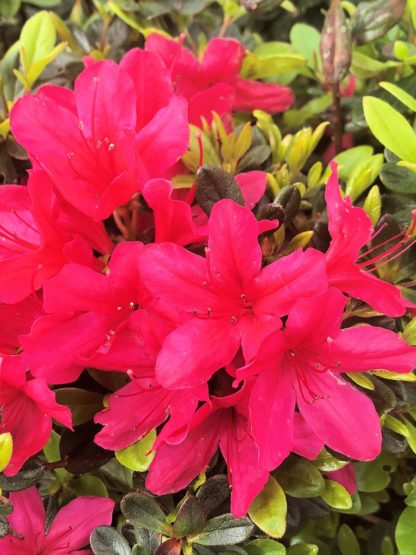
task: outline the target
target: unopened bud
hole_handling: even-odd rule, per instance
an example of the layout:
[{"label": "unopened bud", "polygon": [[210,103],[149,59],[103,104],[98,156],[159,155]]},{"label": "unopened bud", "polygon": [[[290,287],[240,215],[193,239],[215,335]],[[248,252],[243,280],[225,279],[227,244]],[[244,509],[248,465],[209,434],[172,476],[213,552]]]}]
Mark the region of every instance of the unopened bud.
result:
[{"label": "unopened bud", "polygon": [[352,36],[353,40],[359,45],[367,43],[385,35],[389,29],[395,25],[399,21],[403,14],[406,6],[406,0],[379,0],[369,3],[368,2],[360,3],[355,12],[351,20]]},{"label": "unopened bud", "polygon": [[297,187],[293,185],[288,185],[281,190],[278,196],[275,201],[275,204],[279,204],[283,207],[285,215],[285,223],[290,222],[294,218],[298,211],[300,207],[301,200],[301,196],[299,191]]},{"label": "unopened bud", "polygon": [[326,15],[323,29],[321,34],[320,51],[322,63],[324,82],[329,85],[338,85],[347,73],[351,63],[352,51],[351,34],[341,4],[340,0],[332,0],[331,5]]},{"label": "unopened bud", "polygon": [[241,0],[241,5],[248,11],[252,11],[257,13],[264,14],[272,11],[281,4],[282,4],[283,0]]},{"label": "unopened bud", "polygon": [[231,174],[221,168],[212,166],[201,166],[197,172],[196,178],[195,197],[197,202],[207,215],[210,215],[212,209],[214,204],[222,199],[228,198],[233,200],[239,204],[244,206],[244,200],[239,186]]}]

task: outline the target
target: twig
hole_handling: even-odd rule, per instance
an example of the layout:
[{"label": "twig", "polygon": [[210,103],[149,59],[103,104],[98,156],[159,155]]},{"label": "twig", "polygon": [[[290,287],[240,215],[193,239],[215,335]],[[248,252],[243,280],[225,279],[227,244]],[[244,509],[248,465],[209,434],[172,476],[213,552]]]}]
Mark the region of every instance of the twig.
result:
[{"label": "twig", "polygon": [[341,152],[343,147],[342,142],[343,131],[341,109],[339,90],[338,84],[331,86],[332,96],[332,121],[334,142],[336,154]]}]

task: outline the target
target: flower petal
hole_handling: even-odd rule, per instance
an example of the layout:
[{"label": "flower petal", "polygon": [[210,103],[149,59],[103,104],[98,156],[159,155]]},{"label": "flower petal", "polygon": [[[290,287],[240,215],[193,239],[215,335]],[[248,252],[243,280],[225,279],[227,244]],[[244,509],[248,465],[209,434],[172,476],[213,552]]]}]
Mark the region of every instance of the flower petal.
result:
[{"label": "flower petal", "polygon": [[329,372],[321,373],[309,371],[306,377],[306,386],[297,383],[297,402],[301,413],[310,427],[321,440],[333,450],[358,460],[373,460],[381,451],[381,433],[379,417],[371,400],[341,378]]}]

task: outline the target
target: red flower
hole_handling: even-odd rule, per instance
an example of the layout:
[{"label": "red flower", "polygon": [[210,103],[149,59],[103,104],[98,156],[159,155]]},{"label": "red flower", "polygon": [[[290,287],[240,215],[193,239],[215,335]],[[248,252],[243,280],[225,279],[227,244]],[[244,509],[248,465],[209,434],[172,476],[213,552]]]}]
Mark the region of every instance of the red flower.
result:
[{"label": "red flower", "polygon": [[201,116],[210,122],[213,110],[222,116],[229,114],[233,110],[245,112],[250,112],[255,109],[260,109],[271,113],[284,111],[293,103],[293,95],[290,89],[280,85],[243,79],[239,75],[245,54],[245,49],[237,40],[217,38],[211,39],[208,44],[201,62],[197,60],[190,50],[182,46],[182,42],[169,39],[158,34],[151,34],[146,41],[146,49],[159,55],[171,73],[176,92],[187,99],[189,103],[188,115],[190,123],[201,125]]},{"label": "red flower", "polygon": [[326,287],[324,255],[312,249],[303,252],[299,250],[261,269],[262,255],[258,242],[258,223],[249,209],[240,206],[230,200],[223,200],[214,205],[209,223],[209,237],[206,259],[172,243],[165,243],[145,246],[140,256],[140,272],[145,284],[154,295],[182,311],[184,323],[168,336],[157,359],[156,376],[161,385],[168,388],[185,388],[205,383],[215,371],[232,361],[241,344],[245,358],[252,359],[264,337],[281,326],[280,316],[287,314],[297,298],[319,293]]},{"label": "red flower", "polygon": [[68,428],[72,428],[71,421],[71,413],[69,409],[56,403],[54,394],[43,379],[32,379],[27,375],[19,357],[11,356],[2,360],[0,371],[0,406],[1,410],[0,433],[11,432],[13,440],[13,452],[11,460],[4,471],[6,475],[13,475],[18,472],[26,460],[40,451],[45,445],[49,439],[52,427],[52,418],[56,419]]},{"label": "red flower", "polygon": [[398,372],[410,372],[416,365],[416,348],[409,345],[392,331],[372,326],[359,326],[340,330],[346,298],[333,287],[318,297],[299,299],[289,314],[284,331],[275,332],[265,339],[257,355],[251,363],[236,373],[239,378],[257,375],[250,401],[250,412],[253,436],[259,447],[262,463],[271,470],[275,468],[292,450],[293,422],[295,403],[308,425],[320,440],[334,450],[356,459],[367,460],[377,457],[381,446],[380,422],[372,401],[341,377],[339,373],[380,369],[390,370]]},{"label": "red flower", "polygon": [[405,234],[397,244],[382,255],[363,260],[364,255],[375,252],[373,248],[359,256],[359,251],[369,242],[373,235],[373,229],[371,221],[365,211],[361,208],[352,206],[350,198],[342,199],[338,180],[336,163],[331,163],[332,174],[326,186],[325,195],[327,205],[329,229],[331,237],[331,243],[326,254],[328,279],[329,283],[340,290],[366,302],[375,309],[390,316],[400,316],[411,303],[402,296],[399,288],[376,277],[367,270],[380,260],[382,264],[396,256],[411,245],[403,246],[412,233]]},{"label": "red flower", "polygon": [[51,180],[44,172],[37,170],[30,173],[28,186],[3,185],[0,189],[0,302],[16,303],[40,288],[47,279],[58,273],[64,264],[71,260],[93,266],[100,266],[100,262],[92,257],[92,248],[104,254],[111,251],[112,245],[102,225],[92,222],[80,212],[61,199],[55,192]]},{"label": "red flower", "polygon": [[109,273],[105,275],[85,266],[74,264],[67,264],[58,275],[47,282],[44,287],[44,308],[48,314],[38,319],[34,324],[29,334],[21,338],[21,343],[24,349],[23,359],[27,367],[35,376],[45,378],[48,383],[67,383],[77,379],[83,369],[87,366],[103,369],[124,370],[147,366],[149,358],[144,350],[143,341],[136,319],[138,306],[147,300],[148,294],[139,279],[137,260],[142,243],[127,242],[116,246],[109,265]]},{"label": "red flower", "polygon": [[46,525],[45,510],[40,496],[36,488],[32,487],[23,491],[10,493],[10,500],[13,505],[13,512],[7,517],[11,527],[21,538],[9,535],[0,539],[0,550],[3,555],[89,555],[90,549],[81,549],[88,545],[90,535],[97,526],[111,524],[114,501],[101,497],[82,496],[70,502],[58,511],[48,531],[46,531]]},{"label": "red flower", "polygon": [[120,66],[109,60],[94,64],[84,70],[77,78],[74,92],[55,86],[44,86],[34,95],[25,96],[16,102],[11,113],[11,123],[14,136],[28,151],[33,161],[47,171],[66,200],[83,212],[98,221],[107,217],[120,205],[128,201],[149,178],[158,176],[175,164],[188,146],[188,124],[186,116],[186,101],[177,97],[172,97],[170,79],[168,74],[155,54],[135,49],[128,53]]}]

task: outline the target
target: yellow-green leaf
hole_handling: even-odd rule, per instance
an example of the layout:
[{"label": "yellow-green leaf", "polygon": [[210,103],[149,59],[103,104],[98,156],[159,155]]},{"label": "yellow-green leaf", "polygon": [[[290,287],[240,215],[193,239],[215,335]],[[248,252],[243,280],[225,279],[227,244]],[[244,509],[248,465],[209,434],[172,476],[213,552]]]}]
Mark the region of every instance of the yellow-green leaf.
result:
[{"label": "yellow-green leaf", "polygon": [[365,200],[363,207],[366,212],[370,218],[374,226],[378,221],[380,217],[381,213],[381,197],[379,187],[375,184],[370,190]]},{"label": "yellow-green leaf", "polygon": [[12,435],[8,432],[0,434],[0,472],[6,468],[10,461],[12,456],[13,450],[13,442]]},{"label": "yellow-green leaf", "polygon": [[346,489],[342,485],[337,482],[330,480],[325,480],[325,487],[321,495],[322,499],[329,505],[334,508],[339,509],[344,509],[346,510],[352,508],[352,500],[350,495]]},{"label": "yellow-green leaf", "polygon": [[416,135],[413,129],[407,120],[398,112],[385,102],[375,97],[366,96],[363,100],[363,105],[365,117],[370,129],[377,139],[387,148],[399,157],[404,160],[412,162],[416,162]]},{"label": "yellow-green leaf", "polygon": [[416,99],[405,91],[396,85],[392,83],[386,82],[380,82],[380,86],[386,90],[396,98],[403,104],[412,111],[416,112]]},{"label": "yellow-green leaf", "polygon": [[56,32],[54,24],[50,15],[47,11],[42,10],[27,20],[22,29],[20,37],[20,47],[23,51],[22,60],[23,67],[26,74],[33,63],[47,55],[54,47],[56,40]]},{"label": "yellow-green leaf", "polygon": [[154,451],[150,451],[156,439],[156,431],[154,429],[145,436],[142,439],[126,448],[115,452],[116,459],[125,467],[135,471],[143,472],[148,469],[155,455]]},{"label": "yellow-green leaf", "polygon": [[284,535],[286,528],[286,522],[287,506],[286,497],[282,488],[274,478],[270,476],[268,481],[263,489],[260,493],[254,500],[249,510],[249,515],[253,522],[264,532],[270,536],[278,539]]}]

